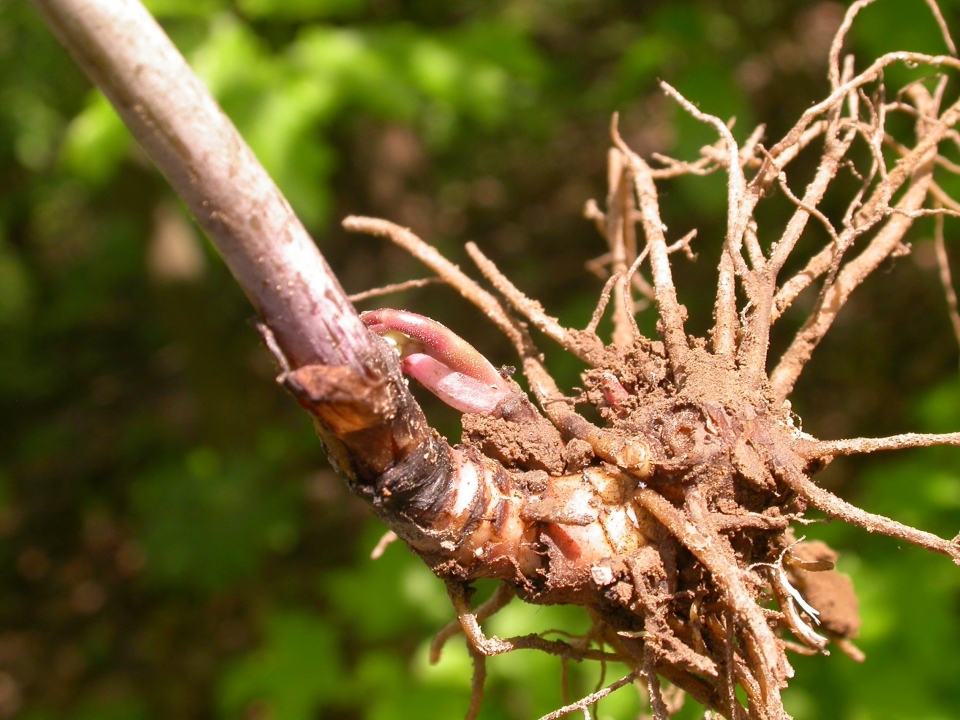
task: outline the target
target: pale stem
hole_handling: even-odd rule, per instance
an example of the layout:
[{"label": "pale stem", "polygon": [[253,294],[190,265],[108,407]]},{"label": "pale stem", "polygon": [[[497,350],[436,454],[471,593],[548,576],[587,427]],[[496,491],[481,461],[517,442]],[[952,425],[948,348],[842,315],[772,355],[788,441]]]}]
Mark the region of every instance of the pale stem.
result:
[{"label": "pale stem", "polygon": [[102,90],[141,145],[184,201],[216,247],[261,317],[268,323],[285,355],[294,367],[315,363],[349,365],[359,370],[379,351],[310,236],[228,118],[150,14],[135,0],[33,0],[34,5],[89,78]]}]

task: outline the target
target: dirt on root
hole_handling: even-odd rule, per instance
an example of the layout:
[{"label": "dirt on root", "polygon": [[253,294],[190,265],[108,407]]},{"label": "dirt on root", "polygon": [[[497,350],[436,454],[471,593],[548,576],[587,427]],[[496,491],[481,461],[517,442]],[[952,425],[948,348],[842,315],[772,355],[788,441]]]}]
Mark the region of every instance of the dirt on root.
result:
[{"label": "dirt on root", "polygon": [[[745,683],[767,682],[782,686],[791,672],[783,651],[788,646],[808,652],[821,652],[826,642],[812,628],[818,625],[832,639],[854,638],[860,625],[851,580],[832,569],[837,555],[822,543],[796,543],[789,526],[807,507],[782,478],[786,466],[808,475],[815,470],[798,450],[806,440],[794,426],[789,406],[775,403],[763,377],[754,381],[701,346],[693,346],[681,371],[670,368],[661,343],[642,340],[627,348],[606,347],[602,361],[582,374],[584,389],[573,405],[590,405],[601,416],[610,437],[646,440],[652,469],[642,479],[596,456],[588,440],[564,437],[544,418],[508,412],[502,417],[464,416],[464,442],[503,464],[510,471],[547,473],[547,480],[581,474],[587,484],[590,471],[612,472],[629,479],[630,490],[622,499],[645,540],[627,551],[591,561],[591,567],[571,570],[569,550],[555,546],[565,531],[563,522],[543,523],[541,579],[517,590],[531,602],[555,602],[591,595],[563,590],[563,584],[583,584],[585,573],[598,591],[590,602],[602,635],[635,666],[637,653],[654,652],[657,672],[707,704],[731,712],[723,696],[725,679],[738,672],[746,675]],[[802,606],[786,608],[792,592],[800,593],[821,616],[813,619]],[[713,548],[708,554],[697,549],[704,544]],[[614,537],[608,522],[603,531]]]}]

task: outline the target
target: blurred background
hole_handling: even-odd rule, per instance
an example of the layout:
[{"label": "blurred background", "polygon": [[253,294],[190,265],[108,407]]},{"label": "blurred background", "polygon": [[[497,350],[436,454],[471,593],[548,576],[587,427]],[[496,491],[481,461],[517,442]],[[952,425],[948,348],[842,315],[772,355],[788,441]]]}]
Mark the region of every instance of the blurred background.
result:
[{"label": "blurred background", "polygon": [[[0,719],[139,720],[148,718],[367,719],[463,717],[469,693],[470,663],[459,639],[432,668],[425,653],[431,635],[453,617],[441,583],[399,543],[374,562],[368,556],[385,529],[344,488],[327,464],[306,415],[274,383],[276,369],[249,324],[251,308],[165,182],[25,2],[0,0]],[[690,159],[715,138],[662,96],[654,83],[664,78],[710,113],[735,118],[740,140],[761,120],[773,141],[826,89],[826,53],[845,6],[808,0],[496,0],[152,0],[148,5],[239,127],[309,228],[349,293],[428,274],[382,241],[344,234],[337,223],[347,213],[378,215],[408,226],[467,268],[463,242],[474,239],[520,287],[569,325],[585,326],[603,283],[583,266],[606,249],[593,224],[581,217],[585,200],[604,197],[609,115],[618,109],[624,136],[634,149]],[[941,720],[960,716],[960,572],[945,559],[834,524],[805,528],[842,551],[841,568],[853,576],[861,599],[863,666],[840,656],[795,659],[798,675],[786,698],[796,718]],[[824,438],[960,429],[958,362],[931,244],[932,223],[919,222],[911,255],[889,263],[857,293],[808,367],[793,400],[807,431]],[[960,450],[938,449],[834,463],[818,479],[850,500],[948,537],[960,531]],[[707,328],[726,197],[722,176],[666,184],[660,197],[672,237],[698,227],[697,262],[677,262],[678,285],[695,333]],[[535,718],[564,704],[559,661],[526,651],[491,660],[483,718]],[[847,45],[863,60],[888,50],[944,51],[923,0],[882,0],[862,14]],[[428,313],[471,340],[498,365],[515,360],[506,343],[478,313],[440,285],[367,302]],[[587,627],[580,610],[514,605],[489,623],[500,635]],[[635,718],[638,700],[628,688],[599,703],[599,718]],[[577,362],[543,340],[550,367],[568,390],[579,383]],[[432,422],[453,441],[459,434],[458,415],[420,393]],[[776,237],[790,206],[772,197],[761,213],[761,240]],[[599,667],[570,668],[573,697],[596,689]],[[809,311],[814,297],[803,297],[782,324],[777,348]],[[812,155],[794,163],[793,188],[810,178]],[[942,1],[947,21],[960,32],[960,0]],[[946,220],[949,249],[958,259],[957,220]],[[887,78],[898,83],[915,71],[895,67]],[[689,702],[682,717],[702,717]],[[649,310],[639,320],[652,332]]]}]

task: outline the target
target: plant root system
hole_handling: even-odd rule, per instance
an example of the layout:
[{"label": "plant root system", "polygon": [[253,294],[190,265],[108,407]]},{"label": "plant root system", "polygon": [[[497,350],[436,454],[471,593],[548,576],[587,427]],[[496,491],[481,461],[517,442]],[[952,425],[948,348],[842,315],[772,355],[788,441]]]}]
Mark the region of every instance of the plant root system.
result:
[{"label": "plant root system", "polygon": [[[822,441],[801,432],[788,400],[802,369],[853,291],[888,258],[907,252],[904,236],[916,217],[960,213],[960,206],[940,192],[935,173],[957,171],[937,153],[940,143],[956,141],[960,102],[944,106],[946,72],[960,70],[957,58],[902,52],[885,55],[858,72],[853,57],[841,58],[843,40],[863,1],[853,4],[832,46],[827,98],[809,108],[781,141],[764,146],[762,126],[739,145],[728,123],[704,113],[667,84],[662,87],[686,112],[715,129],[720,139],[693,162],[656,156],[655,168],[625,145],[613,120],[606,205],[590,202],[586,213],[603,233],[609,250],[594,266],[608,277],[593,320],[585,330],[566,328],[513,285],[474,244],[467,249],[500,300],[407,230],[380,219],[350,217],[346,228],[384,237],[409,251],[495,323],[516,347],[531,398],[506,373],[498,374],[456,335],[420,315],[383,310],[364,316],[369,327],[394,345],[404,369],[464,412],[462,444],[453,448],[429,429],[390,425],[398,415],[388,402],[375,418],[351,411],[350,395],[373,391],[362,376],[334,377],[338,368],[299,368],[281,379],[323,422],[323,435],[336,465],[395,532],[446,582],[459,622],[441,631],[432,648],[436,659],[445,641],[461,630],[468,639],[476,672],[470,718],[478,712],[487,656],[531,648],[572,660],[621,661],[631,674],[546,718],[581,710],[623,685],[636,684],[647,696],[653,718],[667,718],[687,694],[726,719],[785,719],[781,693],[793,674],[786,651],[825,655],[833,648],[863,660],[853,642],[860,625],[850,579],[835,572],[833,550],[793,535],[810,509],[947,556],[960,566],[960,544],[855,507],[816,484],[812,476],[838,455],[960,442],[960,434]],[[728,220],[718,272],[713,327],[705,338],[689,336],[670,266],[679,252],[690,257],[693,232],[672,241],[660,216],[657,184],[679,175],[724,172],[728,180]],[[480,624],[516,597],[530,603],[582,605],[594,621],[588,634],[567,642],[529,636],[504,639],[484,635]],[[548,374],[528,331],[530,325],[584,362],[583,390],[567,398]],[[769,358],[771,328],[802,291],[819,287],[814,309],[779,358]],[[829,219],[819,208],[834,178],[847,169],[860,180],[841,219]],[[826,229],[830,240],[790,277],[780,277],[811,220]],[[763,197],[781,192],[795,207],[785,228],[759,228],[754,211]],[[893,92],[882,85],[884,68],[897,63],[928,66],[938,73]],[[792,161],[801,153],[818,153],[817,170],[805,188],[792,189],[787,172]],[[639,300],[653,304],[659,316],[656,338],[642,335],[633,316]],[[906,144],[890,135],[884,121],[895,112],[914,118],[914,137]],[[493,598],[472,609],[470,584],[481,577],[503,581]],[[614,330],[610,343],[596,335],[599,319],[611,308]],[[356,459],[372,443],[385,449],[380,464]],[[577,410],[587,405],[604,422],[593,424]]]}]

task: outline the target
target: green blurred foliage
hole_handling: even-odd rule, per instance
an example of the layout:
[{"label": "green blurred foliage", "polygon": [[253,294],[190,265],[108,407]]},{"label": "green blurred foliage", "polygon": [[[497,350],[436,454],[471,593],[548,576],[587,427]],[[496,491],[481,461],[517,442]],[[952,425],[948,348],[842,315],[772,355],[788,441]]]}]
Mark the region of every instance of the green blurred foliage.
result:
[{"label": "green blurred foliage", "polygon": [[280,720],[295,720],[316,715],[318,710],[338,697],[343,697],[343,671],[341,667],[337,634],[326,621],[311,613],[300,611],[287,611],[266,618],[262,647],[225,668],[217,688],[218,706],[225,717],[240,717],[251,703],[259,703],[270,717]]},{"label": "green blurred foliage", "polygon": [[[863,629],[857,644],[867,654],[867,661],[860,665],[841,657],[818,661],[801,657],[794,662],[802,680],[789,694],[797,720],[827,716],[892,720],[906,717],[936,720],[953,717],[960,706],[960,688],[957,684],[954,657],[960,642],[960,576],[946,559],[888,539],[872,540],[836,522],[830,525],[809,527],[808,536],[823,539],[841,552],[840,569],[853,577],[860,601]],[[947,537],[955,536],[960,525],[960,448],[938,448],[925,452],[915,451],[874,464],[857,479],[863,485],[857,499],[863,507]],[[960,425],[960,382],[955,378],[920,399],[916,406],[914,426],[922,432],[946,432]]]},{"label": "green blurred foliage", "polygon": [[[275,370],[247,323],[252,310],[101,95],[93,91],[26,4],[0,1],[0,583],[0,717],[139,720],[143,718],[448,718],[462,715],[470,692],[470,662],[461,640],[451,641],[438,666],[427,663],[429,637],[452,617],[441,583],[399,544],[373,562],[368,556],[383,529],[330,471],[305,416],[273,384]],[[690,158],[714,137],[660,94],[655,80],[664,78],[707,111],[738,119],[733,132],[742,139],[762,119],[774,139],[825,89],[825,58],[842,6],[803,0],[690,0],[654,2],[571,0],[428,3],[420,0],[150,0],[149,6],[217,97],[309,227],[349,292],[426,274],[411,259],[373,240],[343,235],[336,221],[350,211],[381,215],[410,226],[458,262],[463,241],[475,238],[514,280],[568,324],[586,325],[603,281],[584,273],[583,263],[604,250],[580,211],[587,198],[603,198],[609,116],[618,109],[625,138],[638,150]],[[960,578],[947,561],[836,525],[809,527],[843,552],[842,567],[854,576],[863,605],[865,665],[840,657],[801,659],[788,699],[798,718],[952,718],[960,711],[955,671],[960,628]],[[923,233],[918,234],[915,256],[863,288],[807,371],[794,400],[810,431],[825,438],[960,427],[957,357]],[[960,527],[960,459],[955,451],[933,450],[830,466],[822,481],[868,508],[949,536]],[[716,177],[666,184],[660,201],[672,237],[698,226],[697,263],[677,263],[678,284],[695,333],[708,327],[725,194],[723,179]],[[483,718],[534,718],[563,704],[559,660],[527,652],[491,660]],[[855,27],[849,46],[864,57],[891,49],[942,50],[942,41],[921,0],[879,0]],[[457,329],[500,364],[513,361],[505,342],[452,293],[434,286],[379,301],[424,312]],[[489,624],[496,634],[585,628],[580,610],[513,604]],[[640,705],[627,688],[600,703],[597,718],[635,717]],[[580,365],[545,342],[549,366],[565,387],[576,386]],[[570,693],[588,694],[601,680],[597,666],[570,667]],[[423,398],[435,426],[455,439],[457,415]],[[773,200],[764,218],[774,228],[790,208]],[[960,2],[940,3],[955,29]],[[647,310],[638,321],[650,333],[655,320]],[[682,717],[701,716],[689,702]]]},{"label": "green blurred foliage", "polygon": [[297,517],[295,497],[277,486],[275,479],[276,469],[264,465],[257,457],[230,457],[231,467],[224,468],[218,453],[207,448],[199,448],[186,455],[184,467],[160,468],[134,480],[130,495],[131,507],[141,529],[140,538],[146,561],[151,568],[150,580],[172,588],[215,591],[254,577],[268,551],[287,553],[297,542]]}]

